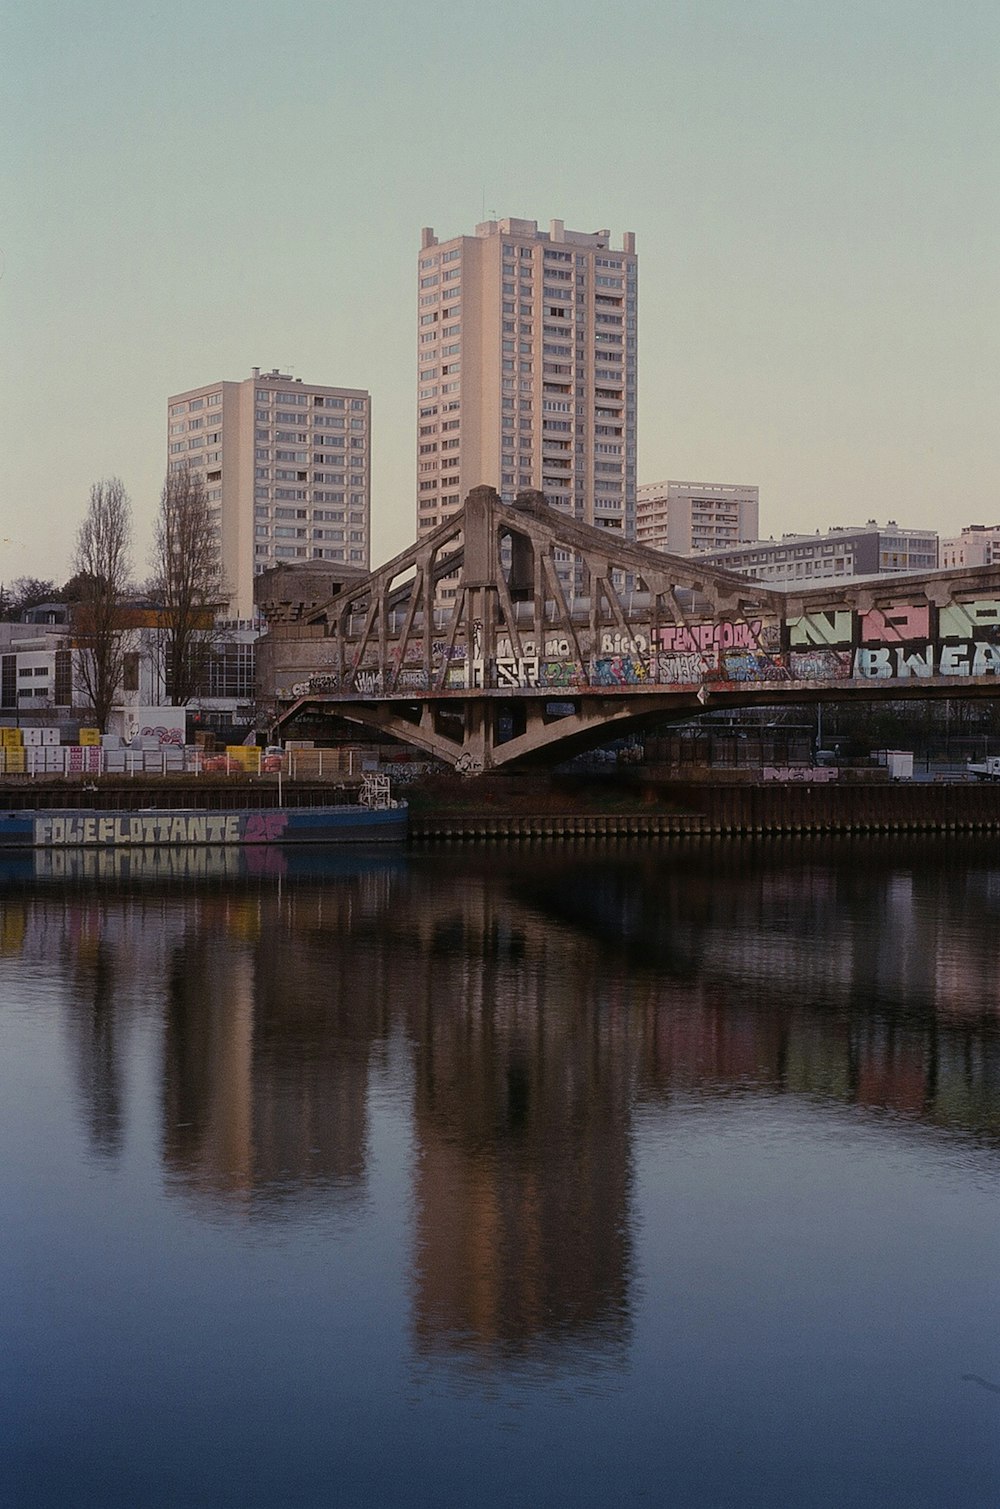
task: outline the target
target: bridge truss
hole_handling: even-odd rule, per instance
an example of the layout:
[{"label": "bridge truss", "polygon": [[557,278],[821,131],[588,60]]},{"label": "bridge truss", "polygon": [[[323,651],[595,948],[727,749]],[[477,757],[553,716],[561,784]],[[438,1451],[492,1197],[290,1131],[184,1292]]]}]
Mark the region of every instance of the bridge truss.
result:
[{"label": "bridge truss", "polygon": [[530,492],[505,506],[492,488],[471,491],[462,510],[388,563],[307,612],[294,624],[272,624],[268,662],[276,696],[276,727],[288,729],[301,714],[331,714],[385,732],[463,771],[480,771],[547,756],[559,758],[652,721],[689,716],[703,707],[883,695],[967,695],[1000,689],[1000,568],[804,585],[786,590],[620,539],[617,533],[577,522]]}]

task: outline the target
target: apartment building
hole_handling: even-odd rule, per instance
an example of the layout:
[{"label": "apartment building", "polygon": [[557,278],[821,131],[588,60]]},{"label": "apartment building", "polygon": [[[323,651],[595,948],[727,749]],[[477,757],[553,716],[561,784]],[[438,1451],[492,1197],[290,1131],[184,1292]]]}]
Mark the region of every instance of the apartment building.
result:
[{"label": "apartment building", "polygon": [[940,543],[941,568],[951,568],[967,566],[992,565],[1000,563],[1000,525],[990,526],[976,524],[967,526],[961,532],[959,536],[942,539]]},{"label": "apartment building", "polygon": [[742,542],[755,540],[759,532],[759,488],[754,486],[669,480],[640,486],[637,493],[636,536],[639,543],[676,554],[687,554],[704,549],[724,549]]},{"label": "apartment building", "polygon": [[532,220],[502,219],[478,224],[474,235],[439,242],[432,229],[422,231],[418,271],[418,381],[417,534],[427,533],[459,508],[473,486],[492,484],[507,502],[521,489],[540,489],[550,503],[582,521],[635,537],[636,441],[637,263],[634,234],[625,232],[620,251],[611,247],[609,231],[575,232],[554,219],[545,232]]},{"label": "apartment building", "polygon": [[823,534],[805,535],[785,534],[778,540],[757,540],[734,547],[701,552],[701,557],[721,567],[770,582],[810,581],[890,572],[935,570],[938,565],[938,536],[934,531],[901,529],[893,520],[882,528],[872,519],[866,527],[834,528]]},{"label": "apartment building", "polygon": [[221,593],[229,619],[248,620],[254,618],[253,579],[262,571],[278,562],[313,559],[347,563],[366,570],[370,568],[371,397],[366,390],[310,384],[275,369],[265,373],[254,367],[251,377],[237,382],[221,381],[171,396],[168,401],[168,469],[189,466],[202,481],[218,528]]}]

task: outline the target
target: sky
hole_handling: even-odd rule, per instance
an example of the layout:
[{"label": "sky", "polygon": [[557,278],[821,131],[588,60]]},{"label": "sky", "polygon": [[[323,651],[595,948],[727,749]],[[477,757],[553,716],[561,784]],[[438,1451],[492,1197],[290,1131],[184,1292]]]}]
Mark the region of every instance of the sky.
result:
[{"label": "sky", "polygon": [[1000,9],[994,0],[965,0],[952,8],[919,0],[573,0],[506,0],[503,6],[283,0],[3,0],[0,4],[0,416],[0,582],[26,575],[65,580],[92,482],[118,474],[134,500],[136,576],[144,576],[165,458],[167,395],[274,366],[314,383],[370,388],[373,396],[373,566],[415,539],[415,270],[422,225],[448,239],[488,217],[558,218],[575,230],[635,231],[639,258],[639,482],[678,479],[759,484],[763,535],[878,519],[953,533],[969,522],[1000,522],[998,393],[1000,389],[1000,216],[998,128]]}]

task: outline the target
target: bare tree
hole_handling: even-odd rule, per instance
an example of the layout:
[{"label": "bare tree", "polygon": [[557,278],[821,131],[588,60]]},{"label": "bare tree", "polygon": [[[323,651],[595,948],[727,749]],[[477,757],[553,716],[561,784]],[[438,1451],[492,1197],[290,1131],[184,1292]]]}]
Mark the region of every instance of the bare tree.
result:
[{"label": "bare tree", "polygon": [[186,466],[168,474],[162,490],[154,540],[152,585],[160,601],[164,625],[164,655],[166,694],[172,705],[185,705],[203,690],[216,639],[214,624],[220,596],[217,531],[210,512],[203,483]]},{"label": "bare tree", "polygon": [[79,658],[79,677],[100,729],[105,730],[121,679],[125,652],[123,608],[129,588],[131,565],[131,502],[120,479],[111,478],[92,485],[88,511],[78,535],[74,563],[81,589],[73,615],[78,648],[83,652]]}]

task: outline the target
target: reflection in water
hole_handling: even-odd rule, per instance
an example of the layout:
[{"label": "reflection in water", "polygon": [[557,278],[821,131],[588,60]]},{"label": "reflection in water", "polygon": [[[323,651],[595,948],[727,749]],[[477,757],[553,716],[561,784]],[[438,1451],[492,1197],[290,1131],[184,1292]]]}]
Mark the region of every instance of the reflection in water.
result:
[{"label": "reflection in water", "polygon": [[607,851],[589,847],[378,858],[271,855],[266,875],[230,863],[217,874],[202,855],[193,882],[137,855],[69,885],[43,873],[0,889],[0,959],[34,960],[58,976],[88,1142],[103,1157],[122,1151],[131,1033],[139,1020],[159,1024],[162,1158],[171,1191],[229,1216],[268,1221],[358,1205],[370,1177],[372,1075],[384,1071],[391,1038],[407,1044],[408,1069],[400,1083],[412,1136],[412,1332],[418,1351],[559,1357],[570,1346],[613,1357],[628,1341],[632,1323],[635,1113],[670,1119],[676,1098],[785,1094],[870,1108],[888,1138],[901,1120],[994,1143],[1000,1136],[1000,1046],[995,941],[1000,902],[1000,869],[987,846],[892,843],[713,844]]},{"label": "reflection in water", "polygon": [[631,1178],[630,1084],[634,1051],[630,1023],[598,983],[598,951],[570,930],[549,924],[511,895],[476,876],[461,876],[456,884],[437,886],[431,904],[417,904],[410,1028],[416,1059],[414,1118],[419,1152],[414,1189],[417,1235],[414,1323],[419,1346],[515,1349],[543,1337],[549,1345],[585,1341],[592,1354],[624,1339],[630,1261],[629,1194]]},{"label": "reflection in water", "polygon": [[96,1152],[109,1155],[121,1152],[123,1126],[123,1091],[120,1046],[121,1026],[116,1005],[116,980],[118,961],[113,944],[96,930],[79,939],[75,955],[74,1008],[67,1021],[72,1040],[80,1094],[92,1146]]},{"label": "reflection in water", "polygon": [[384,904],[385,888],[378,874],[362,873],[331,889],[254,892],[205,902],[199,922],[175,953],[171,966],[166,1023],[164,1078],[164,1146],[166,1163],[179,1183],[203,1193],[250,1203],[257,1214],[275,1216],[315,1199],[355,1197],[363,1190],[366,1170],[368,1081],[373,1045],[386,1037],[388,996],[378,970],[359,968],[358,943]]}]

